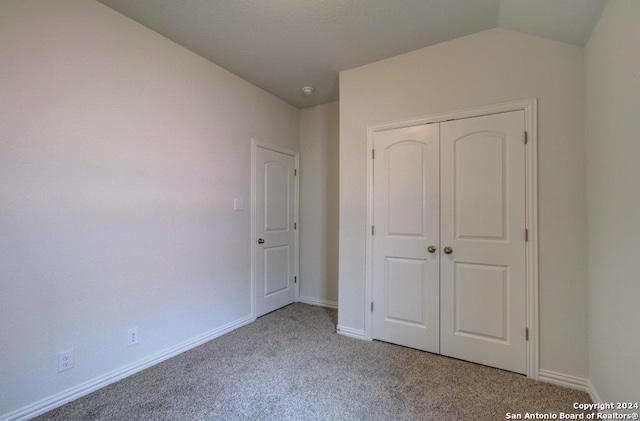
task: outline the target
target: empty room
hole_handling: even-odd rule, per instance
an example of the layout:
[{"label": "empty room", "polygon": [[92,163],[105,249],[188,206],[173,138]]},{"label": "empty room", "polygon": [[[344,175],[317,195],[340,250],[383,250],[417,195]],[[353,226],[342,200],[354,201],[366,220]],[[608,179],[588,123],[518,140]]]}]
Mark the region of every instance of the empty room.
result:
[{"label": "empty room", "polygon": [[273,0],[0,0],[0,420],[404,420],[637,419],[640,409],[640,276],[632,264],[640,253],[640,11],[638,0]]}]

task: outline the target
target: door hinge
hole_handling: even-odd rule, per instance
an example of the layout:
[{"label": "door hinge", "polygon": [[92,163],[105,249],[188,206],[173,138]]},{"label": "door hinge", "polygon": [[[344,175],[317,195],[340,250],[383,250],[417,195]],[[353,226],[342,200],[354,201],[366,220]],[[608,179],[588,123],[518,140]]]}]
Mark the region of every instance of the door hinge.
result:
[{"label": "door hinge", "polygon": [[524,133],[524,144],[528,144],[528,133],[526,130]]},{"label": "door hinge", "polygon": [[298,229],[297,228],[297,224],[298,223],[294,222],[294,230]]},{"label": "door hinge", "polygon": [[529,329],[528,326],[525,330],[525,336],[527,342],[529,339]]},{"label": "door hinge", "polygon": [[525,242],[528,242],[528,236],[529,238],[528,233],[528,229],[525,228]]},{"label": "door hinge", "polygon": [[372,149],[372,159],[375,159],[375,150]]},{"label": "door hinge", "polygon": [[373,312],[373,302],[371,302],[370,305],[370,311]]},{"label": "door hinge", "polygon": [[294,283],[297,283],[297,276],[294,276]]},{"label": "door hinge", "polygon": [[374,234],[375,229],[374,231],[374,225],[372,225],[371,230],[372,237]]},{"label": "door hinge", "polygon": [[297,176],[297,169],[294,169],[294,176]]}]

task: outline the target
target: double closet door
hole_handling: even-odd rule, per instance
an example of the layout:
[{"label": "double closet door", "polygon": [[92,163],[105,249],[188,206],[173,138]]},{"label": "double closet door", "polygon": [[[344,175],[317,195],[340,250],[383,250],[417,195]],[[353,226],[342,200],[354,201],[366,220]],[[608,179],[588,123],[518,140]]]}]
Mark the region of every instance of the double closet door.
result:
[{"label": "double closet door", "polygon": [[372,338],[526,374],[526,316],[525,179],[524,110],[377,132],[374,136],[373,187],[373,303]]}]

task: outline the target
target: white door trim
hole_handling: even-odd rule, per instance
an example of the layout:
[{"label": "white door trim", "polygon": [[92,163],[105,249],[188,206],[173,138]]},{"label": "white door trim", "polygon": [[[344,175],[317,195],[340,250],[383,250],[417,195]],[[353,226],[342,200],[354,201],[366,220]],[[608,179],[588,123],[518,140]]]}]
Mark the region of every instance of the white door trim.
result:
[{"label": "white door trim", "polygon": [[[255,243],[257,238],[256,231],[257,224],[256,201],[256,149],[261,148],[270,150],[294,157],[296,171],[294,191],[295,192],[294,205],[295,222],[299,227],[299,152],[251,139],[251,203],[250,207],[251,217],[251,236],[250,240],[251,260],[251,316],[252,320],[256,320],[256,272],[255,274],[256,258]],[[295,302],[299,301],[300,288],[299,263],[299,229],[295,229],[295,234],[294,257],[294,276],[299,280],[295,284]]]},{"label": "white door trim", "polygon": [[526,245],[526,319],[529,332],[529,339],[527,343],[527,377],[538,379],[539,356],[538,271],[538,247],[537,146],[537,97],[529,99],[431,115],[403,120],[367,126],[367,164],[366,225],[367,229],[366,244],[365,293],[364,319],[365,323],[364,335],[366,340],[372,341],[372,315],[369,304],[373,301],[373,253],[371,229],[373,222],[373,139],[376,132],[419,125],[507,112],[521,110],[525,112],[525,129],[527,133],[527,141],[525,165],[526,178],[525,183],[526,205],[526,227],[528,231],[528,241]]}]

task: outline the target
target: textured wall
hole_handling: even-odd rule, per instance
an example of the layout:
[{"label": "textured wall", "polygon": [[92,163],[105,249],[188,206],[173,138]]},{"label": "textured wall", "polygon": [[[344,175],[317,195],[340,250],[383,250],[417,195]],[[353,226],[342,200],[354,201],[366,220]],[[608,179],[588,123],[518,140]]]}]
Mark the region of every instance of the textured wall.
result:
[{"label": "textured wall", "polygon": [[301,278],[300,291],[301,300],[312,303],[337,306],[338,274],[338,191],[339,109],[338,102],[300,110],[300,193],[301,199],[300,262],[300,274]]},{"label": "textured wall", "polygon": [[[250,144],[251,138],[297,150],[300,111],[97,2],[81,0],[0,1],[0,243],[0,414],[5,414],[250,316],[250,211],[233,212],[233,198],[242,198],[250,209]],[[57,352],[75,348],[75,369],[57,373]],[[138,325],[140,344],[126,348],[126,329]]]},{"label": "textured wall", "polygon": [[587,173],[589,255],[589,361],[590,379],[601,399],[606,402],[637,402],[640,395],[640,337],[638,333],[640,285],[636,264],[640,250],[640,223],[638,219],[640,208],[640,123],[638,117],[640,94],[640,2],[633,0],[615,0],[608,3],[587,47],[585,58],[586,75]]},{"label": "textured wall", "polygon": [[580,377],[587,377],[587,310],[585,161],[583,97],[583,49],[504,29],[492,29],[340,73],[340,223],[339,324],[356,331],[364,329],[365,306],[365,241],[368,230],[365,226],[366,204],[366,129],[368,125],[534,97],[539,99],[538,153],[540,330],[540,368]]}]

